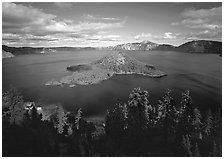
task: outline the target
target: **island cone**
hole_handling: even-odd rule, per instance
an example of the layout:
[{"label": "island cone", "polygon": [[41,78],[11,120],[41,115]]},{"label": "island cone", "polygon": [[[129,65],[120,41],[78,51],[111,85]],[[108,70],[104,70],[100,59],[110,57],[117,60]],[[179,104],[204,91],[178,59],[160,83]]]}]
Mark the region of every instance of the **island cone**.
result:
[{"label": "island cone", "polygon": [[141,62],[125,53],[121,52],[114,52],[104,57],[89,64],[84,64],[71,66],[67,67],[67,70],[73,72],[73,74],[69,76],[63,77],[59,82],[55,81],[48,82],[46,85],[56,85],[67,84],[71,86],[80,85],[96,84],[104,80],[108,79],[115,74],[135,74],[146,75],[150,77],[162,77],[166,75],[165,73],[155,68],[154,66]]}]

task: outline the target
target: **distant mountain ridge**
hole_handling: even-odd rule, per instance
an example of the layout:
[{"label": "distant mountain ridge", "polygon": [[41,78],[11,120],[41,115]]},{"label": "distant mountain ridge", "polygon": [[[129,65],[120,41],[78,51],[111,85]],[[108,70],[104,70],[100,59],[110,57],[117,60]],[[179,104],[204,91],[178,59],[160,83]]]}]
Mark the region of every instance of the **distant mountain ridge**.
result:
[{"label": "distant mountain ridge", "polygon": [[66,51],[87,50],[93,50],[97,49],[102,50],[128,50],[149,51],[157,50],[160,51],[174,51],[190,53],[208,53],[221,54],[222,52],[222,42],[217,41],[199,40],[195,40],[193,41],[187,42],[179,46],[175,46],[167,44],[159,44],[148,41],[137,42],[133,43],[127,43],[114,46],[102,47],[97,48],[91,47],[42,47],[38,48],[26,47],[9,47],[5,45],[2,45],[2,48],[4,51],[12,53],[14,55],[30,54],[43,53],[52,53],[58,51]]},{"label": "distant mountain ridge", "polygon": [[5,52],[10,52],[14,55],[32,54],[40,54],[49,53],[53,53],[57,51],[68,51],[83,50],[81,49],[87,50],[91,50],[96,48],[88,47],[40,47],[36,48],[32,47],[11,47],[4,45],[2,45],[2,50],[7,51]]},{"label": "distant mountain ridge", "polygon": [[222,51],[222,42],[215,41],[199,40],[195,40],[197,41],[193,41],[187,42],[181,45],[176,47],[172,45],[164,44],[158,44],[148,41],[144,41],[136,43],[128,43],[114,46],[104,47],[104,49],[115,50],[131,50],[148,51],[152,50],[169,51],[175,51],[191,53],[215,53],[220,54]]},{"label": "distant mountain ridge", "polygon": [[199,53],[216,53],[221,54],[222,52],[222,42],[214,41],[198,40],[197,41],[193,41],[187,42],[181,45],[176,48],[177,51],[183,52],[194,53],[192,52]]}]

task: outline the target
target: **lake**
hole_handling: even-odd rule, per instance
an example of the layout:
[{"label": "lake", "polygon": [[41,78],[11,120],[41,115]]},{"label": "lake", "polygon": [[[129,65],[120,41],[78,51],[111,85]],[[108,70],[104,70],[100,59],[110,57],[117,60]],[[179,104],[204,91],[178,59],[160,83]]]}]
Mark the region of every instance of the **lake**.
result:
[{"label": "lake", "polygon": [[124,51],[128,54],[145,63],[154,65],[157,68],[165,72],[168,76],[160,78],[151,78],[146,76],[136,75],[116,75],[109,79],[97,85],[77,86],[72,88],[68,87],[59,87],[57,86],[51,87],[43,85],[48,81],[55,79],[57,80],[64,76],[72,74],[66,70],[66,67],[71,65],[78,64],[88,63],[98,59],[112,52],[113,51],[95,50],[89,50],[87,51],[63,52],[59,52],[51,54],[43,54],[23,55],[12,58],[3,59],[2,73],[3,91],[8,89],[10,84],[18,88],[23,96],[25,101],[34,101],[44,105],[51,104],[59,104],[63,105],[64,109],[68,111],[76,111],[80,106],[83,110],[83,115],[87,118],[97,118],[102,119],[105,115],[107,109],[115,103],[119,101],[123,102],[127,102],[129,94],[134,87],[139,87],[149,92],[149,100],[152,105],[157,104],[159,99],[161,99],[167,88],[171,89],[174,98],[179,105],[181,94],[184,90],[190,90],[194,106],[198,106],[202,111],[209,109],[215,110],[222,107],[222,58],[217,54],[193,54],[176,52],[158,51]]}]

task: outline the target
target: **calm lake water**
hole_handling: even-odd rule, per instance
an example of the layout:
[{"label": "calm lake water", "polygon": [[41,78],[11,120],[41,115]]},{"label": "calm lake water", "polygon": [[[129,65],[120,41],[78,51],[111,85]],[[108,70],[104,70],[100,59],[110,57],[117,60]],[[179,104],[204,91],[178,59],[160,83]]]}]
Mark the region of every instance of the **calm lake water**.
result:
[{"label": "calm lake water", "polygon": [[59,79],[62,77],[71,73],[66,71],[67,66],[76,64],[89,63],[106,55],[112,51],[88,51],[63,52],[51,54],[22,55],[14,58],[3,59],[2,75],[3,91],[7,90],[10,84],[18,88],[24,97],[25,101],[33,101],[45,104],[59,104],[63,105],[64,109],[68,111],[74,111],[81,107],[83,110],[83,115],[89,118],[104,117],[106,111],[110,106],[119,101],[126,102],[132,89],[136,87],[140,87],[149,92],[151,104],[157,104],[157,101],[162,98],[167,88],[171,89],[173,96],[179,105],[182,91],[186,90],[190,90],[194,105],[198,106],[202,111],[210,108],[214,110],[222,107],[222,92],[221,88],[222,82],[222,59],[219,55],[207,54],[190,54],[177,52],[149,51],[125,51],[129,54],[139,60],[148,64],[152,64],[162,71],[166,72],[168,76],[161,78],[153,78],[137,75],[117,75],[97,85],[79,86],[71,88],[67,87],[53,87],[45,86],[44,83],[53,79]]}]

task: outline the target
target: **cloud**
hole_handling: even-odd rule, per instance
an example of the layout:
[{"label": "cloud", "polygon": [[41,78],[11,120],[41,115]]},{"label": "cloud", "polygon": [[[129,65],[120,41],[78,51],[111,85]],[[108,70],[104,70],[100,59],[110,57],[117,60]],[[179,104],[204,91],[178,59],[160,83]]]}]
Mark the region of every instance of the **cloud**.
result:
[{"label": "cloud", "polygon": [[40,32],[45,30],[45,26],[54,24],[55,23],[56,23],[55,19],[56,17],[55,15],[49,14],[44,13],[42,10],[31,7],[32,6],[28,7],[18,4],[11,3],[7,2],[3,2],[2,7],[2,24],[3,32],[6,33],[6,32],[11,33],[27,33],[31,32],[40,31]]},{"label": "cloud", "polygon": [[142,33],[135,36],[134,35],[134,39],[138,40],[147,38],[151,37],[151,33],[143,33],[145,32]]},{"label": "cloud", "polygon": [[189,9],[182,12],[181,15],[183,18],[182,22],[181,23],[187,27],[197,29],[208,29],[212,30],[219,29],[222,27],[222,7],[216,7],[218,8],[204,9],[198,9],[200,10],[193,9]]},{"label": "cloud", "polygon": [[178,33],[165,32],[164,34],[154,35],[156,34],[146,33],[148,34],[142,33],[135,36],[134,37],[135,40],[150,40],[155,41],[162,40],[167,39],[165,40],[176,39],[178,37],[180,37],[180,34]]},{"label": "cloud", "polygon": [[54,5],[60,8],[67,8],[65,9],[71,8],[73,4],[70,2],[54,2]]},{"label": "cloud", "polygon": [[197,32],[192,32],[186,35],[185,34],[185,39],[190,40],[196,40],[200,39],[207,40],[216,40],[221,41],[222,39],[222,31],[220,30],[215,30],[217,31],[211,30],[205,30]]},{"label": "cloud", "polygon": [[74,29],[81,30],[87,30],[91,29],[96,30],[100,30],[114,28],[118,28],[123,26],[125,22],[123,20],[122,22],[112,23],[96,22],[80,22],[78,25],[74,26]]},{"label": "cloud", "polygon": [[188,9],[181,13],[181,15],[185,18],[189,17],[192,18],[206,18],[216,16],[221,16],[222,12],[222,7],[216,7],[218,8],[204,9],[198,9],[200,10],[192,9]]},{"label": "cloud", "polygon": [[181,24],[178,22],[172,22],[171,25],[174,26]]},{"label": "cloud", "polygon": [[175,39],[176,37],[177,36],[173,35],[174,34],[170,32],[166,32],[166,34],[165,32],[163,38],[168,39]]},{"label": "cloud", "polygon": [[102,20],[109,21],[119,21],[123,19],[112,17],[102,17],[98,15],[96,15],[84,14],[83,17],[84,19],[91,20],[99,20],[104,21]]},{"label": "cloud", "polygon": [[[190,29],[190,33],[181,34],[181,36],[177,36],[176,38],[182,38],[188,40],[198,39],[217,40],[221,40],[222,38],[222,7],[215,7],[217,8],[205,9],[187,9],[185,10],[180,14],[181,20],[180,22],[174,22],[170,24],[174,26],[177,25],[180,27],[181,25]],[[169,38],[169,35],[165,37]]]},{"label": "cloud", "polygon": [[[107,33],[107,30],[113,30],[117,28],[123,27],[126,22],[126,19],[121,19],[110,17],[101,17],[96,21],[94,21],[83,18],[82,21],[75,22],[69,19],[61,19],[55,15],[46,13],[43,10],[35,8],[31,6],[24,6],[24,5],[7,2],[3,2],[2,7],[2,22],[3,42],[9,44],[10,40],[14,40],[12,45],[16,45],[16,39],[18,45],[28,45],[30,44],[35,45],[35,43],[38,45],[49,45],[52,43],[60,45],[68,44],[69,40],[71,46],[72,45],[77,42],[82,42],[88,38],[91,38],[92,36],[96,36],[103,33]],[[103,36],[102,40],[114,40],[118,40],[111,37],[107,39]],[[63,3],[57,3],[54,5],[60,5],[66,7]],[[70,3],[64,3],[67,5]],[[45,42],[49,41],[49,43]]]},{"label": "cloud", "polygon": [[[181,44],[187,40],[186,37],[186,35],[182,33],[177,32],[177,33],[167,31],[167,32],[162,33],[158,34],[151,33],[149,37],[149,35],[146,37],[143,36],[143,38],[136,39],[135,35],[134,38],[133,36],[134,41],[132,39],[132,42],[150,41],[155,43],[162,44],[173,44],[177,45]],[[144,34],[138,34],[141,35],[146,35]]]},{"label": "cloud", "polygon": [[5,35],[3,32],[2,36],[2,40],[19,40],[21,37],[17,34],[6,33]]},{"label": "cloud", "polygon": [[116,18],[102,18],[102,20],[120,20],[122,19]]},{"label": "cloud", "polygon": [[101,34],[93,36],[92,37],[87,39],[87,40],[96,41],[119,41],[120,39],[120,35],[99,35]]},{"label": "cloud", "polygon": [[2,7],[2,11],[3,25],[7,24],[9,26],[15,26],[34,25],[41,25],[45,24],[50,20],[54,19],[56,16],[51,14],[47,14],[38,9],[32,7],[28,7],[21,5],[8,2],[3,2]]}]

